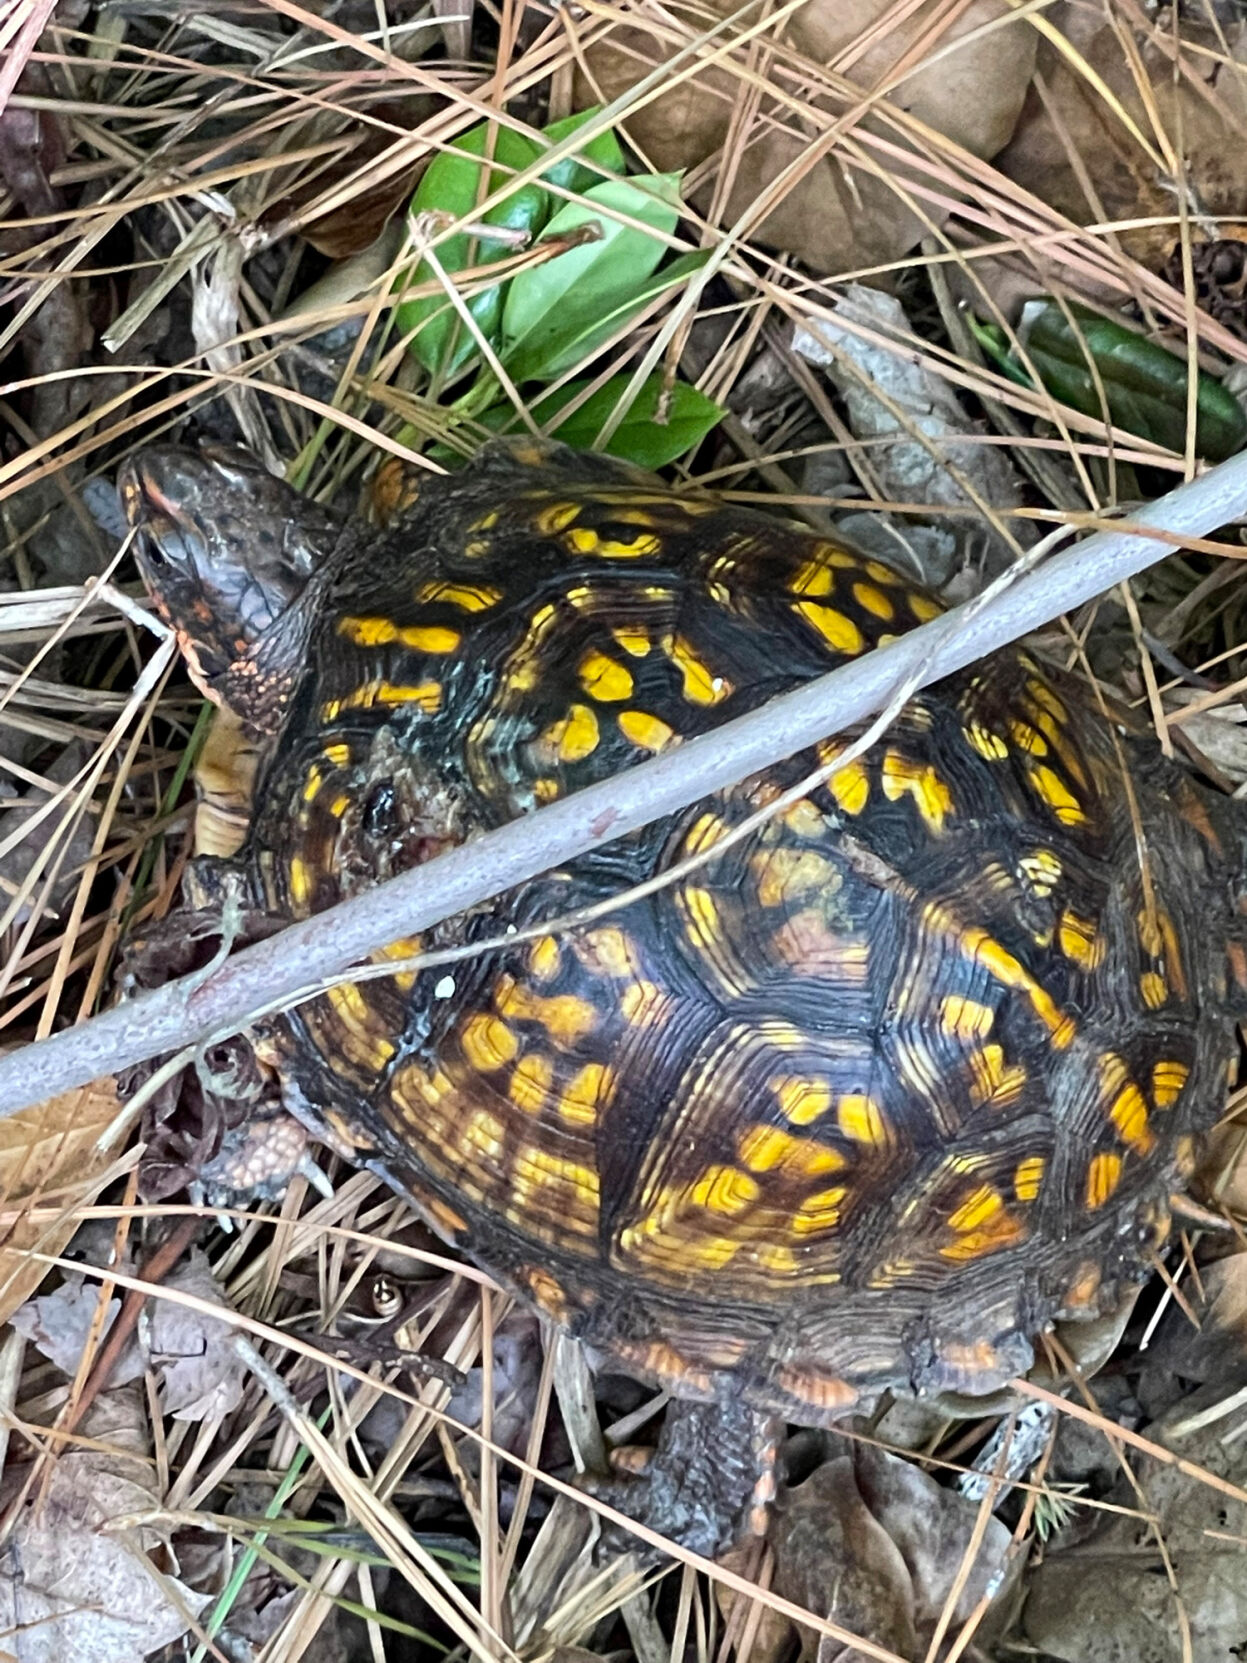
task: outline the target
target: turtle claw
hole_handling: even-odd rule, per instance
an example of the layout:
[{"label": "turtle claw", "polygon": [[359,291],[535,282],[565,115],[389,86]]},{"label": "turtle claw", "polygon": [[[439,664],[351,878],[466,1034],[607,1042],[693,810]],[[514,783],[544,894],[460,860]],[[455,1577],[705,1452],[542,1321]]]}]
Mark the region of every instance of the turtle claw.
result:
[{"label": "turtle claw", "polygon": [[[765,1537],[776,1490],[782,1422],[738,1401],[707,1403],[675,1399],[668,1405],[657,1446],[648,1451],[629,1446],[611,1453],[612,1474],[604,1478],[582,1477],[581,1488],[660,1535],[707,1558],[715,1558],[747,1539]],[[636,1550],[636,1537],[610,1526],[606,1535]]]}]

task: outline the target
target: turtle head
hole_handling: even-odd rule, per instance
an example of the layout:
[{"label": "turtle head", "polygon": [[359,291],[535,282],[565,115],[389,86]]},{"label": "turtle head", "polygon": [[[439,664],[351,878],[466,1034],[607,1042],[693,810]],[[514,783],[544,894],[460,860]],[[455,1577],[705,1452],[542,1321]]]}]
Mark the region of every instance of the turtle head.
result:
[{"label": "turtle head", "polygon": [[160,614],[176,634],[191,676],[207,697],[228,707],[259,731],[273,731],[301,670],[311,608],[306,603],[310,581],[334,546],[340,525],[332,516],[268,472],[258,460],[243,451],[218,446],[194,450],[167,445],[146,450],[123,464],[117,483],[127,519],[135,532],[136,561]]}]

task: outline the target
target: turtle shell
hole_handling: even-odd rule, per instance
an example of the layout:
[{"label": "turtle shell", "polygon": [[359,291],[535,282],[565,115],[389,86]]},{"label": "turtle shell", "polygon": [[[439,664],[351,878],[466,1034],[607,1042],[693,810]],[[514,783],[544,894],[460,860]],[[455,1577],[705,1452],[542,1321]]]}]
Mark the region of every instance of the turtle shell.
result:
[{"label": "turtle shell", "polygon": [[[467,918],[386,948],[374,979],[343,982],[257,1033],[297,1116],[406,1194],[441,1235],[591,1344],[688,1397],[734,1395],[805,1422],[828,1422],[883,1388],[989,1392],[1029,1364],[1034,1338],[1052,1318],[1095,1314],[1145,1272],[1168,1228],[1168,1197],[1221,1105],[1234,1047],[1227,982],[1235,931],[1226,819],[1212,799],[1073,680],[1012,649],[915,697],[877,746],[789,804],[782,794],[840,753],[844,735],[537,879]],[[463,474],[429,481],[391,529],[334,531],[296,629],[279,617],[261,644],[286,677],[241,860],[255,904],[296,919],[706,730],[938,614],[938,602],[885,565],[774,517],[668,486],[609,461],[523,444],[489,449]],[[200,520],[213,516],[211,464],[202,462]],[[468,957],[426,964],[419,955],[477,943]]]}]

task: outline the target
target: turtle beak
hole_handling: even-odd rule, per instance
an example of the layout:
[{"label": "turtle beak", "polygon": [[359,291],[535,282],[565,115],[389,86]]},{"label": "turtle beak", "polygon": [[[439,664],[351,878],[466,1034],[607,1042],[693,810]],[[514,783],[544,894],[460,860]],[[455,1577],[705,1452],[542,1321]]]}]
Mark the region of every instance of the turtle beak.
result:
[{"label": "turtle beak", "polygon": [[184,453],[170,448],[149,451],[127,460],[119,470],[117,482],[120,499],[127,521],[133,529],[147,533],[154,543],[163,544],[171,537],[184,539],[188,531],[197,542],[203,541],[190,511],[203,494],[204,464],[192,453]]}]

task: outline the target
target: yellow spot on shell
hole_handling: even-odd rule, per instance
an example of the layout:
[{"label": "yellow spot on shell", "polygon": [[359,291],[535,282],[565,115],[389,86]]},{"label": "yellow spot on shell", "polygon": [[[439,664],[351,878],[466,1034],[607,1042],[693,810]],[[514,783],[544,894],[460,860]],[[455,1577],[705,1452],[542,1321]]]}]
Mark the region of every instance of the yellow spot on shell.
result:
[{"label": "yellow spot on shell", "polygon": [[[398,961],[409,960],[416,957],[420,953],[422,945],[421,938],[417,936],[410,936],[395,940],[380,949],[371,956],[374,962]],[[414,972],[410,970],[394,972],[393,980],[402,991],[407,992],[413,987],[416,979]]]},{"label": "yellow spot on shell", "polygon": [[880,776],[885,796],[894,802],[907,793],[912,797],[925,824],[936,834],[943,830],[945,820],[953,806],[951,793],[931,765],[913,762],[890,748],[885,755]]},{"label": "yellow spot on shell", "polygon": [[1067,785],[1053,769],[1045,765],[1040,765],[1029,770],[1029,777],[1038,795],[1052,810],[1061,824],[1069,826],[1078,826],[1086,823],[1086,815],[1077,799]]},{"label": "yellow spot on shell", "polygon": [[736,1216],[756,1202],[761,1192],[755,1180],[737,1168],[719,1165],[708,1168],[692,1187],[691,1198],[694,1204],[724,1216]]},{"label": "yellow spot on shell", "polygon": [[314,764],[309,770],[305,782],[302,795],[305,803],[312,803],[320,789],[323,782],[323,775],[319,767]]},{"label": "yellow spot on shell", "polygon": [[329,813],[334,819],[339,819],[345,814],[351,803],[351,799],[346,793],[336,795],[329,805]]},{"label": "yellow spot on shell", "polygon": [[289,860],[288,877],[290,895],[296,905],[305,905],[311,898],[313,885],[311,872],[307,864],[301,857],[294,856]]},{"label": "yellow spot on shell", "polygon": [[491,510],[470,524],[467,529],[469,533],[477,533],[492,530],[498,523],[500,516],[499,510]]},{"label": "yellow spot on shell", "polygon": [[668,997],[656,984],[642,977],[624,989],[620,996],[620,1011],[625,1021],[634,1026],[645,1027],[665,1021],[671,1004]]},{"label": "yellow spot on shell", "polygon": [[832,1094],[826,1081],[798,1076],[781,1076],[769,1082],[777,1095],[782,1113],[790,1124],[801,1126],[808,1125],[826,1113],[832,1107]]},{"label": "yellow spot on shell", "polygon": [[665,722],[653,715],[639,710],[629,710],[619,713],[618,722],[620,730],[629,741],[640,748],[656,753],[666,748],[675,737],[674,730]]},{"label": "yellow spot on shell", "polygon": [[708,1270],[720,1270],[734,1258],[743,1246],[742,1241],[729,1237],[709,1237],[681,1244],[680,1251],[682,1257],[693,1267]]},{"label": "yellow spot on shell", "polygon": [[543,996],[507,977],[501,980],[495,995],[496,1006],[501,1015],[516,1020],[537,1022],[557,1044],[573,1045],[597,1027],[599,1018],[596,1007],[588,1001],[573,995]]},{"label": "yellow spot on shell", "polygon": [[677,636],[669,644],[668,651],[670,658],[682,675],[684,697],[690,702],[702,706],[713,706],[729,696],[733,689],[723,677],[715,676],[685,638]]},{"label": "yellow spot on shell", "polygon": [[891,621],[895,615],[895,609],[890,598],[873,585],[859,582],[853,585],[852,592],[855,599],[864,610],[885,621]]},{"label": "yellow spot on shell", "polygon": [[758,1125],[743,1134],[739,1143],[740,1160],[754,1172],[765,1172],[777,1169],[802,1177],[822,1176],[844,1168],[845,1158],[836,1150],[804,1138],[798,1138],[780,1128]]},{"label": "yellow spot on shell", "polygon": [[581,512],[581,505],[570,502],[554,502],[542,508],[534,518],[534,528],[541,536],[552,536],[562,532],[572,525]]},{"label": "yellow spot on shell", "polygon": [[948,1222],[952,1229],[960,1233],[976,1230],[1003,1210],[1003,1201],[1000,1193],[990,1186],[983,1185],[973,1192],[970,1197],[949,1216]]},{"label": "yellow spot on shell", "polygon": [[592,970],[622,979],[636,979],[640,973],[640,961],[633,943],[623,929],[613,924],[585,931],[579,939],[582,949],[582,961]]},{"label": "yellow spot on shell", "polygon": [[978,1103],[990,1101],[998,1107],[1003,1106],[1016,1099],[1024,1088],[1027,1076],[1025,1068],[1021,1064],[1006,1065],[1003,1046],[991,1042],[969,1056],[969,1062],[973,1079],[973,1098]]},{"label": "yellow spot on shell", "polygon": [[539,742],[545,751],[563,763],[574,763],[584,760],[596,749],[600,736],[599,722],[595,714],[588,706],[576,703],[572,705],[565,717],[554,723],[544,731]]},{"label": "yellow spot on shell", "polygon": [[863,1094],[851,1093],[842,1095],[837,1102],[836,1110],[838,1127],[842,1134],[854,1142],[876,1148],[887,1148],[891,1140],[890,1130],[882,1111],[872,1098]]},{"label": "yellow spot on shell", "polygon": [[1174,1060],[1159,1060],[1152,1067],[1152,1095],[1158,1109],[1168,1109],[1176,1103],[1189,1075],[1189,1069],[1184,1063]]},{"label": "yellow spot on shell", "polygon": [[590,1125],[595,1122],[599,1107],[606,1102],[613,1088],[614,1078],[612,1070],[603,1064],[593,1063],[586,1066],[577,1073],[563,1090],[558,1105],[560,1116],[572,1125]]},{"label": "yellow spot on shell", "polygon": [[415,651],[434,654],[442,654],[456,650],[461,643],[461,633],[443,626],[397,626],[392,619],[385,617],[348,617],[339,622],[338,633],[357,645],[367,647],[379,646],[399,642]]},{"label": "yellow spot on shell", "polygon": [[548,1187],[566,1187],[576,1192],[579,1199],[587,1201],[595,1210],[599,1199],[599,1182],[597,1173],[591,1168],[580,1163],[550,1155],[545,1149],[527,1144],[516,1151],[512,1167],[512,1181],[517,1194],[523,1196],[526,1190]]},{"label": "yellow spot on shell", "polygon": [[482,1072],[488,1072],[506,1065],[514,1059],[519,1049],[516,1035],[497,1017],[484,1012],[471,1017],[465,1024],[461,1036],[462,1051],[471,1067]]},{"label": "yellow spot on shell", "polygon": [[594,699],[600,701],[617,701],[631,697],[634,687],[634,678],[627,668],[594,649],[585,654],[581,661],[578,673],[581,686]]},{"label": "yellow spot on shell", "polygon": [[685,838],[685,850],[688,855],[699,853],[712,847],[728,834],[730,827],[720,818],[712,813],[706,813],[699,816],[690,829]]},{"label": "yellow spot on shell", "polygon": [[802,850],[781,847],[760,851],[750,863],[756,876],[758,900],[763,907],[793,906],[812,892],[828,892],[840,884],[840,874],[831,862],[813,850]]},{"label": "yellow spot on shell", "polygon": [[326,989],[326,995],[343,1029],[336,1042],[349,1060],[362,1067],[377,1070],[385,1067],[395,1054],[394,1046],[370,1024],[368,1006],[358,985],[353,982],[341,982]]},{"label": "yellow spot on shell", "polygon": [[915,618],[922,623],[929,622],[941,616],[944,610],[942,606],[932,598],[919,592],[911,592],[906,596],[911,611]]},{"label": "yellow spot on shell", "polygon": [[326,760],[334,767],[342,767],[350,762],[350,745],[341,741],[325,746],[323,754]]},{"label": "yellow spot on shell", "polygon": [[[952,930],[954,938],[964,957],[979,964],[1004,985],[1025,993],[1037,1015],[1049,1029],[1054,1049],[1066,1049],[1076,1033],[1076,1024],[1072,1018],[1062,1014],[1048,994],[1005,947],[980,926]],[[928,918],[940,924],[947,924],[939,905],[931,905],[925,911]]]},{"label": "yellow spot on shell", "polygon": [[1159,1009],[1166,1003],[1168,996],[1168,988],[1163,976],[1154,971],[1147,971],[1140,978],[1140,992],[1145,1004],[1151,1009]]},{"label": "yellow spot on shell", "polygon": [[426,604],[440,602],[456,606],[465,611],[473,613],[487,610],[502,600],[503,590],[491,586],[458,584],[440,581],[423,584],[417,594],[417,601]]},{"label": "yellow spot on shell", "polygon": [[835,801],[845,813],[855,816],[861,813],[868,804],[870,792],[869,778],[864,764],[859,759],[848,763],[831,775],[828,782],[828,787]]},{"label": "yellow spot on shell", "polygon": [[866,643],[860,629],[849,616],[831,607],[814,601],[795,602],[794,609],[824,640],[836,652],[851,655],[860,654]]},{"label": "yellow spot on shell", "polygon": [[561,959],[561,951],[557,940],[549,935],[537,939],[528,950],[528,971],[538,980],[545,981],[553,978],[559,970]]},{"label": "yellow spot on shell", "polygon": [[993,1008],[961,996],[952,995],[944,997],[940,1009],[940,1024],[945,1032],[958,1038],[971,1040],[985,1037],[992,1027],[995,1019],[995,1012]]},{"label": "yellow spot on shell", "polygon": [[1054,852],[1047,850],[1037,850],[1019,860],[1019,868],[1037,896],[1044,897],[1050,894],[1063,875],[1062,863]]},{"label": "yellow spot on shell", "polygon": [[1089,1209],[1095,1210],[1106,1203],[1115,1192],[1120,1182],[1123,1164],[1122,1158],[1118,1154],[1105,1152],[1094,1156],[1088,1166],[1086,1190],[1086,1203]]},{"label": "yellow spot on shell", "polygon": [[1010,734],[1016,746],[1024,753],[1035,756],[1044,756],[1048,754],[1048,743],[1036,729],[1018,719],[1010,723]]},{"label": "yellow spot on shell", "polygon": [[566,1324],[568,1317],[568,1307],[566,1298],[560,1285],[554,1277],[538,1267],[527,1267],[521,1274],[535,1302],[558,1322]]},{"label": "yellow spot on shell", "polygon": [[778,1275],[786,1276],[795,1274],[799,1267],[799,1260],[791,1248],[774,1244],[756,1246],[753,1252],[753,1257],[762,1268]]},{"label": "yellow spot on shell", "polygon": [[1054,718],[1057,723],[1064,724],[1068,722],[1068,712],[1064,704],[1044,681],[1036,677],[1027,680],[1026,687],[1031,697],[1037,704]]},{"label": "yellow spot on shell", "polygon": [[1092,972],[1102,964],[1106,951],[1106,943],[1094,921],[1086,919],[1067,909],[1062,913],[1058,929],[1058,942],[1064,955],[1086,971]]},{"label": "yellow spot on shell", "polygon": [[827,596],[832,592],[835,580],[829,564],[824,561],[816,559],[805,563],[800,567],[788,584],[791,593],[806,596]]},{"label": "yellow spot on shell", "polygon": [[809,1235],[832,1229],[839,1223],[847,1190],[843,1187],[834,1187],[812,1194],[804,1199],[790,1221],[792,1230],[795,1235]]},{"label": "yellow spot on shell", "polygon": [[644,629],[637,627],[628,628],[622,627],[613,629],[611,633],[617,644],[632,657],[641,658],[647,656],[651,648],[651,639]]},{"label": "yellow spot on shell", "polygon": [[436,713],[441,704],[442,688],[440,683],[396,684],[386,681],[363,684],[341,702],[343,709],[371,708],[376,704],[416,704],[427,713]]},{"label": "yellow spot on shell", "polygon": [[1024,1157],[1015,1167],[1013,1181],[1014,1193],[1019,1201],[1033,1201],[1038,1196],[1046,1165],[1045,1158],[1041,1156]]},{"label": "yellow spot on shell", "polygon": [[1009,753],[1007,742],[975,719],[963,728],[964,736],[973,749],[986,760],[997,761],[1006,759]]},{"label": "yellow spot on shell", "polygon": [[1147,1155],[1154,1146],[1154,1139],[1148,1127],[1148,1111],[1142,1093],[1133,1082],[1124,1087],[1114,1100],[1110,1113],[1110,1117],[1124,1143],[1138,1154]]},{"label": "yellow spot on shell", "polygon": [[780,818],[787,827],[799,836],[812,839],[820,838],[827,832],[827,822],[821,811],[808,799],[802,799],[790,805],[781,813]]},{"label": "yellow spot on shell", "polygon": [[548,1060],[538,1055],[526,1055],[519,1058],[514,1067],[508,1087],[508,1095],[525,1113],[536,1114],[544,1107],[551,1094],[552,1068]]},{"label": "yellow spot on shell", "polygon": [[651,533],[643,533],[630,542],[624,542],[603,538],[590,528],[576,527],[566,533],[565,541],[573,553],[607,559],[632,559],[652,557],[661,551],[661,538]]},{"label": "yellow spot on shell", "polygon": [[700,886],[686,885],[679,897],[690,927],[690,934],[696,942],[703,944],[715,941],[720,933],[720,917],[717,904],[711,892]]},{"label": "yellow spot on shell", "polygon": [[490,1160],[502,1153],[504,1128],[502,1123],[496,1116],[485,1110],[477,1110],[472,1114],[465,1127],[463,1144],[466,1148],[474,1149]]},{"label": "yellow spot on shell", "polygon": [[876,583],[892,586],[898,584],[900,579],[896,572],[885,564],[876,560],[866,560],[864,569],[868,577]]}]

